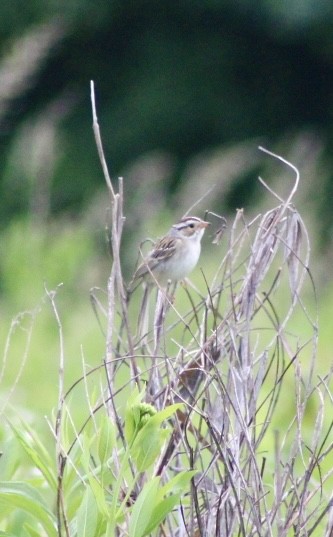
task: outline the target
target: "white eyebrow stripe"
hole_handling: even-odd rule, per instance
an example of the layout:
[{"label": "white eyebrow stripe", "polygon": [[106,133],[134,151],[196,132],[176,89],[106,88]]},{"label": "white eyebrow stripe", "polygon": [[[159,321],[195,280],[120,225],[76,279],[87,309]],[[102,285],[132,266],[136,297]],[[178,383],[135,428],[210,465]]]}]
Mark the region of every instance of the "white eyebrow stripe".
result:
[{"label": "white eyebrow stripe", "polygon": [[173,227],[180,230],[186,228],[192,222],[201,222],[201,219],[196,217],[187,217],[183,219],[182,219],[179,223],[172,226]]},{"label": "white eyebrow stripe", "polygon": [[181,222],[197,221],[200,222],[201,220],[200,218],[196,217],[187,217],[183,219],[182,218]]}]

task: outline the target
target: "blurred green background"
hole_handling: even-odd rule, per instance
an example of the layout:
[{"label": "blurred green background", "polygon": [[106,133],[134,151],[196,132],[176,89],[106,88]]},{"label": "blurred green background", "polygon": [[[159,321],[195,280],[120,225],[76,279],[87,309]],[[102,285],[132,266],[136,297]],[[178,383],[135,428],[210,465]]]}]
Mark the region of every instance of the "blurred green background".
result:
[{"label": "blurred green background", "polygon": [[113,177],[125,176],[125,222],[123,255],[125,275],[129,277],[134,266],[140,239],[160,235],[214,184],[215,188],[194,211],[201,217],[207,207],[232,220],[236,208],[244,207],[248,217],[277,204],[256,180],[259,174],[283,196],[289,191],[293,180],[291,172],[257,150],[260,144],[284,156],[301,170],[301,185],[294,201],[309,230],[313,255],[310,265],[316,280],[321,321],[318,368],[326,371],[332,359],[330,349],[333,288],[331,283],[333,215],[332,208],[333,178],[333,5],[331,0],[258,0],[183,0],[175,3],[167,0],[101,0],[97,3],[86,0],[11,0],[0,5],[0,289],[1,341],[3,360],[1,387],[2,408],[47,413],[56,405],[59,346],[57,325],[45,290],[57,289],[57,301],[65,335],[66,385],[80,375],[82,360],[93,367],[101,362],[105,344],[88,297],[91,287],[102,288],[96,293],[102,296],[111,262],[105,239],[108,198],[93,136],[89,81],[95,80],[98,113],[106,157]]}]

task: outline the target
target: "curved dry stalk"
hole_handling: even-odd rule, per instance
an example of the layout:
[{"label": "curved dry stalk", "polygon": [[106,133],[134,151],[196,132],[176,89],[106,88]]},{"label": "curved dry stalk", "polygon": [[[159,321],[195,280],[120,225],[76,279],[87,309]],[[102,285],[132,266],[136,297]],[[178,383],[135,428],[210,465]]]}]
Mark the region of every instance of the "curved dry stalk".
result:
[{"label": "curved dry stalk", "polygon": [[[230,229],[226,251],[216,254],[216,272],[210,281],[202,272],[204,291],[189,286],[174,291],[175,301],[160,290],[155,304],[153,292],[144,297],[135,320],[128,313],[132,307],[134,292],[127,294],[122,275],[120,247],[124,222],[122,180],[116,193],[108,174],[99,133],[92,84],[92,102],[96,142],[111,202],[112,233],[111,240],[113,263],[108,281],[107,306],[99,305],[99,312],[105,311],[107,325],[105,361],[107,388],[78,433],[82,433],[93,415],[107,407],[112,421],[116,424],[119,446],[125,448],[124,425],[118,411],[135,383],[145,387],[146,401],[161,409],[175,402],[182,402],[184,406],[171,421],[173,433],[155,465],[154,474],[167,482],[182,469],[193,468],[200,472],[192,482],[191,493],[182,509],[183,524],[189,535],[229,537],[239,534],[247,537],[288,535],[292,524],[302,536],[321,521],[325,507],[314,479],[317,469],[330,451],[323,439],[323,410],[330,393],[327,379],[321,379],[316,390],[312,383],[317,340],[317,318],[309,313],[302,298],[302,290],[308,279],[313,286],[309,265],[310,246],[304,223],[292,203],[299,184],[299,171],[283,158],[265,149],[260,149],[292,169],[297,177],[284,201],[263,180],[259,180],[279,204],[248,222],[243,210],[238,210]],[[267,445],[267,439],[279,422],[281,405],[292,389],[295,406],[283,435],[276,438],[275,453],[259,451]],[[320,408],[309,450],[303,435],[303,425],[309,404],[320,391]],[[180,536],[179,521],[171,512],[156,534],[163,537],[166,527],[170,535]],[[293,336],[290,327],[296,310],[309,334]],[[138,492],[149,476],[143,475],[137,483]],[[303,356],[310,349],[310,365],[303,364]],[[148,309],[156,311],[154,320],[149,322]],[[182,292],[185,298],[182,303],[178,298]],[[127,534],[119,528],[119,537]],[[96,375],[96,370],[86,375]]]},{"label": "curved dry stalk", "polygon": [[67,456],[62,444],[62,425],[65,396],[64,382],[65,374],[65,369],[64,338],[62,324],[55,300],[56,295],[56,291],[49,291],[45,286],[45,289],[47,296],[50,301],[53,313],[57,323],[59,338],[59,355],[58,390],[58,402],[55,426],[54,431],[56,442],[57,472],[58,485],[57,486],[57,499],[56,503],[57,519],[57,528],[59,537],[62,537],[62,529],[64,526],[65,536],[70,537],[69,525],[67,517],[64,499],[63,482]]}]

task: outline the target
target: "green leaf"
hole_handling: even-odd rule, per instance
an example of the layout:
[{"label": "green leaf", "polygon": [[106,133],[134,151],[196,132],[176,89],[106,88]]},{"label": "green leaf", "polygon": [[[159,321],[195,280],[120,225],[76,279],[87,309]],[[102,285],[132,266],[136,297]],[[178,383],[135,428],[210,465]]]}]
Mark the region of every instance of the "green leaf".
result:
[{"label": "green leaf", "polygon": [[2,480],[11,480],[17,469],[20,465],[20,463],[22,456],[22,452],[16,438],[12,435],[9,436],[11,437],[6,439],[2,444],[1,449],[2,453],[0,459],[0,474]]},{"label": "green leaf", "polygon": [[160,453],[163,445],[170,432],[164,429],[160,429],[159,425],[150,420],[141,430],[136,437],[133,445],[130,451],[133,458],[136,464],[138,471],[143,472],[152,465]]},{"label": "green leaf", "polygon": [[0,484],[0,506],[10,507],[12,509],[20,509],[29,514],[44,527],[49,537],[57,537],[56,523],[53,515],[46,506],[42,497],[34,487],[26,483],[20,482],[13,483],[5,482]]},{"label": "green leaf", "polygon": [[102,421],[99,433],[98,450],[98,455],[102,465],[111,455],[112,451],[116,444],[116,434],[114,426],[110,419],[107,415],[104,415]]},{"label": "green leaf", "polygon": [[162,497],[170,493],[173,494],[182,494],[188,487],[192,477],[198,473],[195,469],[190,471],[183,471],[176,475],[170,480],[161,488],[159,492]]},{"label": "green leaf", "polygon": [[55,491],[57,490],[57,481],[55,473],[55,469],[52,473],[52,468],[54,468],[54,462],[49,453],[44,446],[39,440],[34,431],[25,423],[21,421],[20,425],[20,429],[9,422],[11,428],[22,447],[32,461],[41,472],[51,488]]},{"label": "green leaf", "polygon": [[94,495],[88,486],[85,491],[83,499],[77,513],[77,535],[80,537],[94,537],[96,531],[98,518],[98,511]]},{"label": "green leaf", "polygon": [[95,469],[92,468],[90,462],[91,462],[90,449],[90,441],[86,434],[83,434],[81,441],[82,449],[81,458],[81,462],[85,470],[86,474],[82,476],[83,481],[88,481],[92,492],[94,496],[100,512],[107,516],[108,516],[108,507],[105,498],[105,493],[104,489],[97,479],[95,473]]},{"label": "green leaf", "polygon": [[44,498],[40,493],[37,488],[32,486],[28,483],[19,481],[14,482],[14,481],[4,481],[0,483],[0,498],[4,495],[17,494],[27,497],[40,504],[47,510],[47,506],[45,502]]},{"label": "green leaf", "polygon": [[147,535],[155,529],[166,517],[174,508],[179,502],[180,498],[180,494],[175,495],[171,495],[159,502],[153,511],[148,525],[146,526],[144,535]]},{"label": "green leaf", "polygon": [[150,417],[144,426],[140,430],[135,437],[134,441],[130,449],[133,458],[139,471],[143,472],[152,465],[160,453],[163,444],[170,433],[165,429],[161,429],[162,422],[168,418],[184,405],[179,404],[175,404],[169,406]]},{"label": "green leaf", "polygon": [[75,488],[78,482],[77,479],[77,468],[80,463],[82,453],[82,449],[80,444],[81,443],[77,442],[72,449],[70,455],[71,464],[66,464],[66,467],[64,477],[64,489],[68,492],[72,486]]},{"label": "green leaf", "polygon": [[156,423],[160,424],[167,419],[172,415],[178,410],[184,407],[185,406],[181,403],[177,403],[177,404],[170,405],[158,412],[152,417],[150,421],[152,420]]},{"label": "green leaf", "polygon": [[141,404],[144,394],[144,389],[140,393],[137,388],[136,386],[133,391],[129,397],[126,405],[125,416],[125,423],[124,432],[126,440],[130,445],[134,438],[136,432],[138,428],[138,424],[140,419],[140,412],[137,405]]},{"label": "green leaf", "polygon": [[103,488],[97,479],[96,479],[92,474],[88,476],[89,484],[99,510],[104,516],[108,517],[109,513],[109,511],[107,503],[105,497],[105,492]]},{"label": "green leaf", "polygon": [[[147,535],[159,526],[159,525],[174,508],[179,502],[181,496],[188,487],[192,477],[198,472],[194,471],[184,471],[173,478],[165,485],[159,489],[156,489],[155,495],[152,499],[152,510],[148,517],[142,509],[142,517],[145,523],[143,525],[144,529],[140,528],[140,532],[142,529],[142,533],[137,533],[142,537]],[[138,499],[139,500],[145,488],[145,486]],[[168,497],[164,497],[166,494],[171,492]],[[136,506],[136,503],[133,511],[133,513]]]},{"label": "green leaf", "polygon": [[31,524],[25,523],[24,526],[26,530],[26,531],[30,537],[40,537],[40,530],[37,530],[30,525]]},{"label": "green leaf", "polygon": [[145,484],[134,505],[129,524],[129,537],[143,537],[146,533],[146,529],[150,523],[151,517],[155,508],[155,504],[160,477],[155,477]]}]

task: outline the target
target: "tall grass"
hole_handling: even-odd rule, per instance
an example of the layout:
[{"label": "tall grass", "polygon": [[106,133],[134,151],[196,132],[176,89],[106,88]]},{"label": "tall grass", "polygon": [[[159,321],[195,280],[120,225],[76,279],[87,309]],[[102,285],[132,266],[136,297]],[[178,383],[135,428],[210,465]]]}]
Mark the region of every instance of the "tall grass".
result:
[{"label": "tall grass", "polygon": [[[35,491],[31,490],[32,477],[23,484],[8,481],[0,489],[0,501],[6,508],[1,519],[5,531],[11,532],[15,521],[14,506],[25,512],[22,526],[26,535],[91,536],[215,536],[226,537],[331,535],[332,445],[332,395],[330,390],[331,372],[320,378],[316,373],[317,317],[306,308],[303,290],[306,282],[315,291],[309,267],[310,248],[306,228],[293,203],[300,179],[297,169],[281,157],[263,150],[295,173],[295,180],[286,199],[282,199],[261,180],[276,206],[249,221],[240,209],[225,232],[223,219],[208,212],[207,216],[217,227],[214,239],[216,271],[209,279],[202,271],[206,292],[199,291],[188,283],[181,289],[158,289],[148,297],[143,287],[130,294],[123,278],[120,248],[124,224],[122,179],[116,185],[110,180],[102,148],[92,91],[95,136],[110,198],[112,267],[107,284],[106,305],[94,292],[92,297],[105,337],[105,359],[99,367],[88,371],[66,393],[64,386],[64,337],[55,293],[47,292],[58,324],[60,350],[58,407],[54,423],[49,422],[54,438],[57,465],[27,426],[11,426],[13,433],[39,472]],[[77,390],[83,390],[87,416],[84,423],[78,424],[72,419],[71,406]],[[290,327],[295,316],[302,327],[301,333],[292,333]],[[225,253],[221,254],[218,245],[220,239],[228,243]],[[40,491],[48,490],[49,499],[41,498]],[[183,298],[181,303],[176,299],[180,292]]]}]

